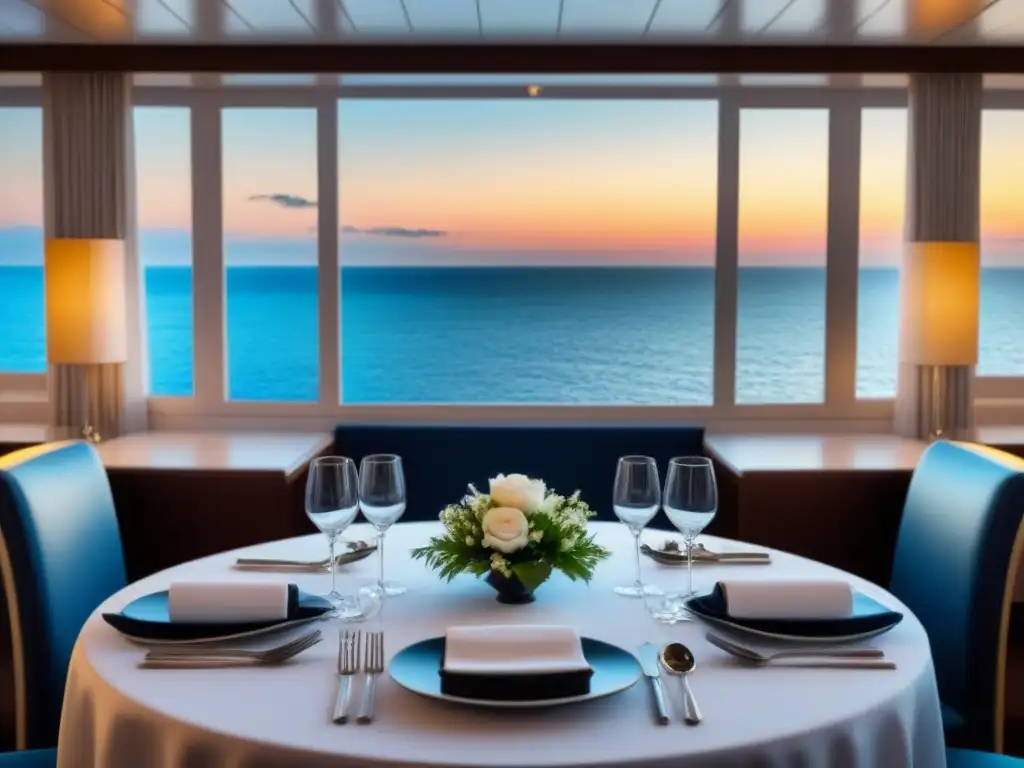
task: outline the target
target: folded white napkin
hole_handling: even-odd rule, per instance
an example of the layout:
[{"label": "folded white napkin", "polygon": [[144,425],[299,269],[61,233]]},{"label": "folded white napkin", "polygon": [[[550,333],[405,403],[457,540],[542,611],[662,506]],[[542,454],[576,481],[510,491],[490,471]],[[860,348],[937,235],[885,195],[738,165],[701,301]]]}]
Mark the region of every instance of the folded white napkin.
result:
[{"label": "folded white napkin", "polygon": [[177,582],[170,585],[168,599],[169,618],[172,622],[195,623],[237,623],[282,620],[288,618],[288,584],[276,582]]},{"label": "folded white napkin", "polygon": [[851,616],[853,609],[853,590],[848,582],[839,580],[731,580],[719,582],[726,602],[729,617],[748,619],[839,619]]},{"label": "folded white napkin", "polygon": [[579,635],[572,627],[548,625],[495,625],[491,626],[458,626],[447,628],[444,667],[446,672],[465,674],[544,674],[570,672],[591,669],[584,655]]}]

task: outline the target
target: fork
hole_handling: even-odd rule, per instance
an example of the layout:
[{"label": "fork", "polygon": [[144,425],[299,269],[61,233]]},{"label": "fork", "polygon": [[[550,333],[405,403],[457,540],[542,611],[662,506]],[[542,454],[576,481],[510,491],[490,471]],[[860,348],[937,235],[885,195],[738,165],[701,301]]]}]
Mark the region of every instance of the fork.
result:
[{"label": "fork", "polygon": [[359,712],[356,723],[365,724],[371,723],[373,717],[375,698],[375,690],[377,678],[384,670],[384,643],[383,632],[368,632],[365,651],[364,670],[366,677],[366,682]]},{"label": "fork", "polygon": [[335,701],[332,717],[332,721],[336,724],[345,724],[348,720],[347,712],[351,696],[351,688],[352,678],[359,668],[361,645],[361,631],[349,631],[339,632],[339,643],[337,663],[337,670],[339,677],[339,686]]},{"label": "fork", "polygon": [[884,659],[884,653],[881,649],[869,648],[821,647],[817,648],[801,648],[765,653],[714,634],[706,633],[706,639],[712,644],[732,655],[755,663],[759,665],[765,665],[778,660],[818,658],[843,660],[848,659]]},{"label": "fork", "polygon": [[254,665],[261,666],[281,664],[319,643],[322,639],[322,632],[318,629],[287,642],[265,650],[258,650],[234,648],[182,647],[167,647],[149,650],[143,660],[142,666],[155,668],[193,666],[230,665]]}]

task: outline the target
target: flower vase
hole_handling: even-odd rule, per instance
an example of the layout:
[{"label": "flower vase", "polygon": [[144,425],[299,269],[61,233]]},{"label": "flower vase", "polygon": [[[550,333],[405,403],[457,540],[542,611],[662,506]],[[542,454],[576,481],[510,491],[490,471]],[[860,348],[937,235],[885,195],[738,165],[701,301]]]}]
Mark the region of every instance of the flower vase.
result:
[{"label": "flower vase", "polygon": [[528,589],[515,575],[507,577],[495,570],[490,570],[485,580],[497,593],[497,601],[504,604],[515,605],[532,603],[535,599],[532,589]]}]

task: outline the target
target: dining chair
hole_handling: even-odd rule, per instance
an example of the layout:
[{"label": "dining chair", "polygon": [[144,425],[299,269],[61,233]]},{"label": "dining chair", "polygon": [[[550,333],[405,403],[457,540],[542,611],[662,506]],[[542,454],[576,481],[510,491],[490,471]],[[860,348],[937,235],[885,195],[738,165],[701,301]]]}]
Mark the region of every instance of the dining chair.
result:
[{"label": "dining chair", "polygon": [[940,441],[926,448],[911,478],[896,546],[890,589],[921,620],[929,638],[938,684],[947,745],[997,753],[1002,752],[1007,644],[1016,570],[1024,544],[1021,522],[1024,515],[1024,460],[986,446]]},{"label": "dining chair", "polygon": [[[64,442],[29,448],[0,457],[0,573],[8,606],[13,657],[17,749],[34,750],[56,746],[66,678],[72,651],[84,622],[103,600],[125,586],[126,578],[119,530],[107,475],[94,446],[85,442]],[[10,765],[37,765],[29,754],[11,753],[0,758],[0,768]]]}]

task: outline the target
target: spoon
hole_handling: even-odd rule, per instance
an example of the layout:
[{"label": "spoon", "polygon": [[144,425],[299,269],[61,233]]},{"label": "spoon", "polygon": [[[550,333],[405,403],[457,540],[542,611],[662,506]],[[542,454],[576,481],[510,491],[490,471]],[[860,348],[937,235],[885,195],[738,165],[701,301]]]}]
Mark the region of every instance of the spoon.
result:
[{"label": "spoon", "polygon": [[681,643],[670,643],[662,648],[660,655],[661,663],[669,673],[680,677],[684,696],[684,721],[689,725],[695,725],[701,722],[702,716],[688,681],[688,675],[696,669],[696,662],[691,650]]}]

